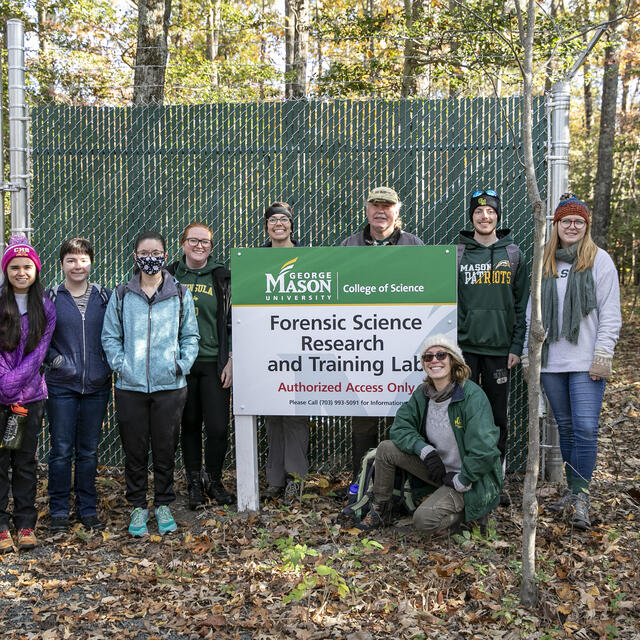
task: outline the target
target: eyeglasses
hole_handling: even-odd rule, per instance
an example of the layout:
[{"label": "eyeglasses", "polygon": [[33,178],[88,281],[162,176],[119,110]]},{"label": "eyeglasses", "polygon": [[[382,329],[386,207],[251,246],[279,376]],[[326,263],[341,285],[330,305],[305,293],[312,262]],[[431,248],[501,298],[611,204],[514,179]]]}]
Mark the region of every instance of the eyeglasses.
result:
[{"label": "eyeglasses", "polygon": [[279,223],[284,225],[290,222],[289,218],[285,216],[278,217],[273,216],[269,218],[268,217],[267,223],[274,226]]},{"label": "eyeglasses", "polygon": [[564,229],[568,229],[573,225],[577,230],[581,229],[587,224],[582,218],[574,219],[563,218],[558,222]]},{"label": "eyeglasses", "polygon": [[435,353],[425,353],[422,358],[425,362],[429,363],[433,361],[434,357],[438,361],[443,361],[448,356],[448,352],[440,351]]},{"label": "eyeglasses", "polygon": [[136,252],[136,256],[143,258],[144,258],[150,257],[159,258],[164,256],[164,252],[157,250],[149,252],[150,251],[146,251],[142,251]]},{"label": "eyeglasses", "polygon": [[472,193],[472,198],[476,198],[482,195],[488,195],[494,197],[499,197],[497,192],[496,191],[491,189],[486,189],[488,190],[480,189],[482,190],[477,190]]},{"label": "eyeglasses", "polygon": [[186,241],[190,247],[195,247],[199,244],[205,249],[211,247],[212,243],[210,239],[187,238]]}]

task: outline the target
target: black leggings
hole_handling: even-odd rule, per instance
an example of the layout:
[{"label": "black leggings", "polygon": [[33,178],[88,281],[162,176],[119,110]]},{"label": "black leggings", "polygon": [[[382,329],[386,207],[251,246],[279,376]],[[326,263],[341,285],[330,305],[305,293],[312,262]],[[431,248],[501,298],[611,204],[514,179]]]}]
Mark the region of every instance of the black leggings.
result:
[{"label": "black leggings", "polygon": [[196,360],[187,379],[188,394],[182,417],[182,430],[181,437],[184,466],[187,472],[199,471],[202,466],[202,428],[203,420],[206,434],[205,457],[205,469],[214,483],[220,479],[228,447],[230,395],[230,388],[224,389],[217,371],[217,361],[200,362]]}]

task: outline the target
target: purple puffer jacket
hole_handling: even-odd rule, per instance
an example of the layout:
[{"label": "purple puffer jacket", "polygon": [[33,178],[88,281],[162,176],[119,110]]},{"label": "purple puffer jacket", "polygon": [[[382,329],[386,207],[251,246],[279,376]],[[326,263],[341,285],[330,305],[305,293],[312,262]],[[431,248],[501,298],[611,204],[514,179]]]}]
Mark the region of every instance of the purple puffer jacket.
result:
[{"label": "purple puffer jacket", "polygon": [[28,333],[28,317],[26,313],[21,316],[22,329],[18,347],[13,352],[0,351],[0,403],[6,405],[13,403],[25,404],[47,398],[47,389],[44,376],[40,374],[40,369],[48,349],[55,326],[55,305],[47,298],[43,298],[46,320],[46,328],[43,336],[35,350],[24,356],[24,350]]}]

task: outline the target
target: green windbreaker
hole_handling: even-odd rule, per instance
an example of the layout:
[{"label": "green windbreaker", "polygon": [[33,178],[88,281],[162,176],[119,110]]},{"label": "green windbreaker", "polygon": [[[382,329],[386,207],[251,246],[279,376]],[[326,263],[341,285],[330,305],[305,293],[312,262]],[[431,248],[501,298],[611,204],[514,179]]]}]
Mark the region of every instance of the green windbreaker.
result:
[{"label": "green windbreaker", "polygon": [[[465,520],[477,520],[497,506],[502,486],[502,471],[498,446],[499,428],[495,426],[491,407],[485,394],[480,387],[468,379],[463,386],[457,385],[448,408],[449,419],[458,447],[462,463],[460,475],[460,481],[465,485],[471,484],[472,488],[464,494],[465,506]],[[423,383],[414,392],[409,400],[399,408],[390,431],[389,437],[400,450],[413,455],[426,444],[425,426],[429,400]]]}]

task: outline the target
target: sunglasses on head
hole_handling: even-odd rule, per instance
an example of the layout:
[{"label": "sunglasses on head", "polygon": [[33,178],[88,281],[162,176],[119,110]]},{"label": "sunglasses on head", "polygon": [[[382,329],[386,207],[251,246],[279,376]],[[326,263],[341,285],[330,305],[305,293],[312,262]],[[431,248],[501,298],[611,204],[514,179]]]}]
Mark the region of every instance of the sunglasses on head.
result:
[{"label": "sunglasses on head", "polygon": [[432,362],[434,358],[439,361],[443,361],[447,357],[448,353],[443,351],[439,351],[435,353],[424,353],[422,360],[428,363]]},{"label": "sunglasses on head", "polygon": [[472,198],[476,198],[482,195],[488,195],[494,197],[498,197],[498,193],[494,190],[490,189],[485,190],[483,189],[481,190],[477,190],[472,193]]}]

